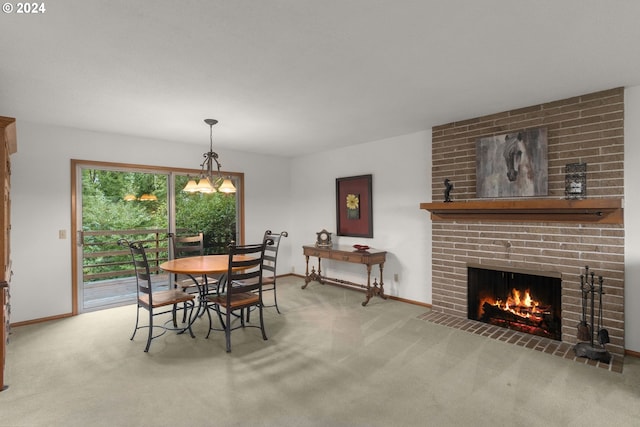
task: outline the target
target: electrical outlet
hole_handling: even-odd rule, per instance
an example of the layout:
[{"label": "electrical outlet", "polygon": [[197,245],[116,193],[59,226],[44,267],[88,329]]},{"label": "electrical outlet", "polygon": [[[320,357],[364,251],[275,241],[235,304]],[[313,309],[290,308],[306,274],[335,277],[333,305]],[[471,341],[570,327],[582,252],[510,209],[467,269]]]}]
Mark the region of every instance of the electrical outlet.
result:
[{"label": "electrical outlet", "polygon": [[399,282],[399,274],[397,273],[395,273],[393,277],[393,278],[395,282]]},{"label": "electrical outlet", "polygon": [[61,229],[60,231],[59,229],[59,239],[65,239],[67,238],[67,234],[65,229]]}]

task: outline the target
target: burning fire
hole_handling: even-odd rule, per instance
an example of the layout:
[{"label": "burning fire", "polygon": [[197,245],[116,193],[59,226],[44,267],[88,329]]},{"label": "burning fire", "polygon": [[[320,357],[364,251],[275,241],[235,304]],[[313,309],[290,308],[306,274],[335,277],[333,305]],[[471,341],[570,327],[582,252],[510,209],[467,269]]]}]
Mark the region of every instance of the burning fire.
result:
[{"label": "burning fire", "polygon": [[506,301],[489,297],[484,298],[480,303],[481,310],[485,302],[500,309],[512,313],[517,316],[528,319],[535,318],[541,318],[545,311],[540,308],[540,302],[534,300],[531,295],[529,289],[526,289],[523,294],[520,290],[513,288]]}]

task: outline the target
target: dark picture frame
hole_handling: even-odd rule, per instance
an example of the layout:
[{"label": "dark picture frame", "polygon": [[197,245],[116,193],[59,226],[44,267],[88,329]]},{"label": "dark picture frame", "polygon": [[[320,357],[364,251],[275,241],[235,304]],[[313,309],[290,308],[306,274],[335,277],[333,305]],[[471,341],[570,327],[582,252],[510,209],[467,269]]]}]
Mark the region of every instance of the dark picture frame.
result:
[{"label": "dark picture frame", "polygon": [[336,179],[336,202],[337,236],[344,236],[373,238],[372,185],[372,174],[355,176]]}]

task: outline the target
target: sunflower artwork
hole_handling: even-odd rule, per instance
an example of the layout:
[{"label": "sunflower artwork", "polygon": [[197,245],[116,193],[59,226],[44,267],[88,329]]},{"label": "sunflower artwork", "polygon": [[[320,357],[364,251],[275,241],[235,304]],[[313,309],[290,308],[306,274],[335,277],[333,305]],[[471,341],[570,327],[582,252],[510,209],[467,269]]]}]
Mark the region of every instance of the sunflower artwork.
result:
[{"label": "sunflower artwork", "polygon": [[346,215],[347,219],[356,219],[354,220],[360,219],[360,194],[347,194],[346,199]]},{"label": "sunflower artwork", "polygon": [[336,178],[336,214],[337,236],[344,236],[373,238],[372,183],[372,174],[348,177]]}]

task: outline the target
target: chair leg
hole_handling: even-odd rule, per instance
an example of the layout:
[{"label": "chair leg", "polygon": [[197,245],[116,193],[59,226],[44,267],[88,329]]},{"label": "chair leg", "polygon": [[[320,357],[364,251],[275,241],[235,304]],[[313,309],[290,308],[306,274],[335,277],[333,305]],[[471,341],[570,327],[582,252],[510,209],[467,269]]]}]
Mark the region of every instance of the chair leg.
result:
[{"label": "chair leg", "polygon": [[172,319],[173,327],[176,328],[177,328],[177,313],[178,307],[177,309],[177,304],[174,304],[172,308]]},{"label": "chair leg", "polygon": [[134,330],[130,340],[133,340],[135,336],[138,329],[139,319],[139,311],[140,307],[138,304],[136,312],[136,322]]},{"label": "chair leg", "polygon": [[226,322],[225,330],[226,348],[226,353],[231,352],[231,318],[230,320],[231,311],[227,306],[226,311]]},{"label": "chair leg", "polygon": [[280,314],[280,313],[277,301],[277,295],[276,286],[276,282],[274,282],[273,287],[274,304],[278,314]]},{"label": "chair leg", "polygon": [[263,307],[261,303],[259,306],[260,323],[260,327],[262,332],[263,340],[267,340],[268,339],[265,331],[263,317]]},{"label": "chair leg", "polygon": [[147,343],[144,352],[148,352],[151,342],[153,338],[152,333],[153,335],[153,314],[151,309],[149,309],[149,329]]}]

